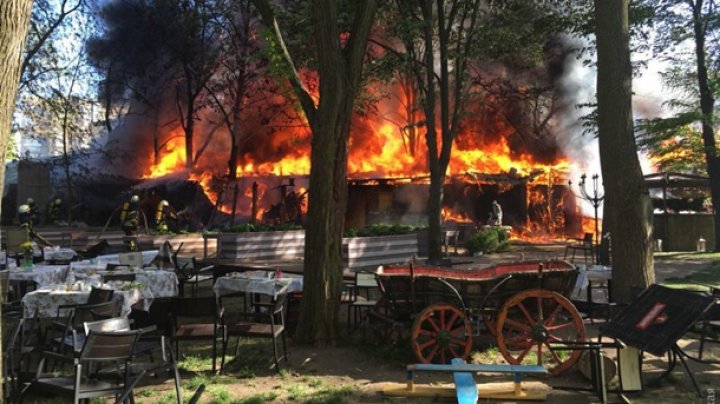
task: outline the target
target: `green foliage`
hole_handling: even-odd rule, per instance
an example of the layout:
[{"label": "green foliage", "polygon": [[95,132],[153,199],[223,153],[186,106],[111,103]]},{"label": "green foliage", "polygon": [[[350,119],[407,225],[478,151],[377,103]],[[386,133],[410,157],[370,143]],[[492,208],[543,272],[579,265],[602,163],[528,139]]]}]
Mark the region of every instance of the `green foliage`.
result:
[{"label": "green foliage", "polygon": [[425,229],[421,227],[397,224],[393,225],[383,224],[374,224],[362,229],[355,229],[353,228],[346,230],[345,235],[346,238],[379,236],[398,235],[406,234]]},{"label": "green foliage", "polygon": [[230,228],[226,231],[229,233],[236,233],[259,232],[281,231],[298,230],[302,229],[302,226],[297,225],[293,224],[275,224],[271,225],[262,223],[258,224],[245,223]]},{"label": "green foliage", "polygon": [[638,143],[641,148],[646,151],[651,159],[660,171],[699,174],[707,174],[707,168],[703,143],[701,134],[694,125],[689,123],[698,118],[696,113],[680,114],[673,117],[639,121],[638,126]]},{"label": "green foliage", "polygon": [[507,251],[510,246],[508,238],[509,236],[506,230],[501,228],[491,228],[477,233],[468,240],[465,245],[469,253],[473,254],[479,252],[486,254],[497,252]]}]

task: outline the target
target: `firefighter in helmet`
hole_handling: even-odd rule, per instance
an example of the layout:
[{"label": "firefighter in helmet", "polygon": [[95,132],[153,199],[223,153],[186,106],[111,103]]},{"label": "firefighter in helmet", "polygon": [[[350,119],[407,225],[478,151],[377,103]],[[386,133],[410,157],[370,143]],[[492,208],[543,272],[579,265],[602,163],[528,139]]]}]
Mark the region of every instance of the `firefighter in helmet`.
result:
[{"label": "firefighter in helmet", "polygon": [[[140,223],[139,196],[133,194],[129,201],[123,204],[120,214],[120,221],[122,229],[126,236],[133,236],[137,233]],[[136,244],[134,240],[126,237],[125,244],[129,251],[136,251]]]},{"label": "firefighter in helmet", "polygon": [[38,234],[34,232],[33,227],[33,216],[31,208],[28,204],[23,204],[18,207],[18,217],[19,223],[21,228],[27,230],[27,235],[28,241],[32,240],[44,246],[52,246],[52,244]]},{"label": "firefighter in helmet", "polygon": [[169,230],[168,221],[172,219],[173,220],[177,220],[177,215],[173,208],[172,208],[167,200],[161,200],[157,206],[155,213],[156,231],[163,233],[167,233]]},{"label": "firefighter in helmet", "polygon": [[28,205],[30,218],[33,224],[39,224],[40,219],[38,210],[36,206],[33,198],[29,197],[26,201],[26,205],[27,207]]},{"label": "firefighter in helmet", "polygon": [[47,218],[49,223],[55,225],[64,225],[68,224],[64,220],[63,203],[61,198],[54,198],[50,203],[48,207],[47,214]]},{"label": "firefighter in helmet", "polygon": [[25,228],[31,230],[33,225],[32,215],[30,206],[27,204],[23,204],[18,207],[18,219],[20,227]]}]

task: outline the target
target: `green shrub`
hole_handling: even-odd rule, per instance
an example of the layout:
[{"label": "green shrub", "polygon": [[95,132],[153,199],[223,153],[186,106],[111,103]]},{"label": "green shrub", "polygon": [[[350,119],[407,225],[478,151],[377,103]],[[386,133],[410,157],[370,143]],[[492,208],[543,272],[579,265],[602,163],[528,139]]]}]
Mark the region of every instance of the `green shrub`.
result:
[{"label": "green shrub", "polygon": [[244,223],[239,225],[234,226],[228,229],[227,232],[232,233],[260,232],[279,231],[298,230],[303,227],[295,224],[280,224],[272,225],[259,223],[259,224]]},{"label": "green shrub", "polygon": [[465,246],[470,254],[474,254],[480,252],[487,254],[495,252],[507,251],[509,248],[509,233],[504,229],[499,228],[497,229],[493,228],[478,232],[469,239],[465,244]]},{"label": "green shrub", "polygon": [[383,236],[390,235],[399,235],[411,233],[425,228],[421,227],[397,224],[393,225],[383,224],[374,224],[361,229],[352,228],[347,230],[346,231],[344,236],[348,238],[357,237]]}]

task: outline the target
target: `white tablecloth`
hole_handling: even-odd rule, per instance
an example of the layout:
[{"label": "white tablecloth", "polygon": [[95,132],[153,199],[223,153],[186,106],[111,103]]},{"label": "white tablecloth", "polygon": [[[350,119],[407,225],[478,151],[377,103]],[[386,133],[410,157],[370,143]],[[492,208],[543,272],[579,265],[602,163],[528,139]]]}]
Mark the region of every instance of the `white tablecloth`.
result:
[{"label": "white tablecloth", "polygon": [[283,274],[283,277],[279,279],[268,277],[268,274],[275,275],[271,272],[261,271],[250,271],[242,273],[232,273],[227,276],[218,278],[213,287],[215,295],[219,297],[238,292],[264,294],[276,298],[279,294],[287,292],[288,293],[301,292],[303,287],[303,276]]},{"label": "white tablecloth", "polygon": [[[102,255],[88,261],[82,261],[72,263],[80,266],[84,265],[103,264],[119,264],[119,254],[111,254],[107,255]],[[145,265],[149,265],[158,254],[158,250],[151,250],[149,251],[142,251],[143,263]]]},{"label": "white tablecloth", "polygon": [[[38,317],[53,318],[57,316],[58,307],[62,305],[86,304],[90,291],[72,291],[39,289],[39,290],[28,293],[22,298],[23,313],[26,319],[35,315]],[[147,310],[151,304],[153,296],[151,291],[146,288],[142,290],[136,289],[131,289],[126,291],[114,290],[113,300],[120,309],[119,313],[122,317],[130,314],[132,306],[139,303],[141,309]],[[120,285],[110,285],[118,288]]]},{"label": "white tablecloth", "polygon": [[48,285],[65,283],[68,267],[67,265],[48,265],[36,264],[30,269],[25,269],[21,267],[17,268],[17,270],[10,270],[9,275],[9,281],[33,281],[40,287]]},{"label": "white tablecloth", "polygon": [[73,269],[69,275],[67,282],[72,283],[78,280],[82,280],[91,279],[98,283],[102,276],[112,274],[124,274],[135,273],[136,277],[136,282],[143,284],[153,293],[154,297],[172,297],[178,295],[178,279],[176,274],[171,271],[153,270],[151,269],[134,271],[124,271],[120,270],[112,271],[106,271],[104,264],[98,264],[94,265],[85,265],[77,267],[73,264]]}]

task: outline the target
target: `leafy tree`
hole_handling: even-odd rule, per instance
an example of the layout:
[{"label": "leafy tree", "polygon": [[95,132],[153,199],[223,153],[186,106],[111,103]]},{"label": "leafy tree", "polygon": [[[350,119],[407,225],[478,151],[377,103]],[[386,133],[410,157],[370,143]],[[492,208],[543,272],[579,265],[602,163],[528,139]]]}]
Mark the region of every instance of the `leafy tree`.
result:
[{"label": "leafy tree", "polygon": [[[152,106],[157,118],[160,114],[159,107],[167,94],[172,94],[174,103],[172,107],[184,132],[186,164],[187,168],[192,168],[200,155],[194,151],[195,137],[195,124],[198,110],[204,106],[203,93],[217,66],[223,30],[220,24],[223,8],[204,1],[159,0],[155,1],[134,0],[110,2],[103,10],[103,17],[108,29],[90,42],[91,56],[97,65],[106,71],[105,91],[114,91],[124,95],[129,92],[131,96],[142,101],[147,106]],[[155,142],[156,155],[160,145],[156,135]]]},{"label": "leafy tree", "polygon": [[664,75],[664,80],[670,88],[680,91],[682,95],[672,101],[669,105],[676,108],[677,113],[670,118],[654,120],[645,124],[645,144],[661,144],[665,141],[673,141],[691,145],[696,142],[695,137],[687,136],[693,131],[683,128],[689,125],[693,128],[697,128],[701,136],[706,169],[710,182],[710,192],[714,211],[715,251],[720,251],[720,178],[720,153],[716,133],[715,102],[719,90],[717,65],[720,61],[720,48],[717,44],[716,38],[720,31],[720,14],[717,9],[718,3],[714,0],[668,0],[652,1],[646,0],[641,3],[651,10],[656,29],[655,52],[672,66]]},{"label": "leafy tree", "polygon": [[632,78],[632,67],[630,61],[629,4],[629,0],[595,0],[595,24],[597,51],[597,121],[602,174],[605,190],[604,231],[608,229],[612,237],[613,261],[613,297],[620,302],[628,302],[632,299],[631,290],[633,286],[646,287],[654,282],[654,273],[652,249],[652,206],[638,159],[633,127],[631,98]]},{"label": "leafy tree", "polygon": [[312,142],[304,268],[305,279],[300,321],[297,332],[298,340],[323,344],[333,341],[337,335],[340,296],[342,283],[341,264],[341,247],[344,217],[347,204],[347,149],[353,109],[360,86],[368,36],[372,27],[377,7],[377,0],[369,0],[362,2],[340,2],[333,0],[315,0],[309,3],[314,39],[313,50],[319,81],[319,97],[317,104],[295,68],[296,64],[289,52],[273,8],[268,0],[254,0],[266,27],[273,32],[290,81],[312,131]]},{"label": "leafy tree", "polygon": [[[408,127],[424,126],[431,183],[428,208],[429,223],[429,255],[431,260],[440,260],[442,241],[441,233],[443,190],[454,142],[458,133],[471,117],[469,113],[476,101],[489,102],[492,97],[486,97],[498,83],[497,78],[488,79],[480,73],[483,65],[499,61],[515,67],[518,71],[542,62],[544,58],[543,49],[548,39],[563,28],[563,20],[546,8],[530,1],[503,2],[472,0],[436,1],[395,1],[395,18],[388,18],[389,30],[399,45],[382,44],[399,62],[398,70],[402,78],[411,74],[418,92],[417,98],[425,119],[416,119],[408,112]],[[531,117],[537,133],[543,133],[550,116],[555,110],[550,103],[546,104],[547,94],[538,87],[524,93],[525,103],[535,103]],[[506,85],[492,95],[505,96],[511,85]],[[521,94],[514,90],[516,96]]]},{"label": "leafy tree", "polygon": [[[21,75],[21,55],[24,48],[33,1],[29,0],[5,0],[2,6],[4,10],[0,14],[0,58],[3,68],[0,78],[0,161],[5,161],[5,155],[7,148],[18,85]],[[4,184],[5,164],[1,164],[0,169],[0,189]],[[3,390],[4,384],[0,384],[0,397],[6,397]],[[2,333],[2,321],[0,321],[0,336]],[[0,346],[0,354],[2,354],[2,350]],[[5,355],[0,355],[1,359]]]}]

